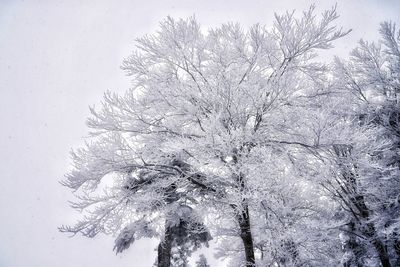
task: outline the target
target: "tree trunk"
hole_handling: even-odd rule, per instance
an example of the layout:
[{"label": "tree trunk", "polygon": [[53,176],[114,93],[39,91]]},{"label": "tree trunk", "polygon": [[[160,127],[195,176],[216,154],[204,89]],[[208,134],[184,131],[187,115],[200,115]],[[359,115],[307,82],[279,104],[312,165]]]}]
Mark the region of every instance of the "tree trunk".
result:
[{"label": "tree trunk", "polygon": [[[347,188],[351,189],[350,194],[348,189],[341,187],[345,195],[347,195],[349,204],[347,204],[351,210],[356,210],[359,212],[355,213],[354,212],[350,215],[355,219],[359,216],[358,220],[362,221],[366,227],[362,227],[359,231],[368,239],[375,249],[378,254],[382,267],[391,267],[389,255],[387,249],[379,238],[377,234],[376,229],[373,223],[367,223],[370,219],[371,212],[367,205],[365,201],[364,195],[359,193],[357,181],[357,171],[358,167],[354,164],[352,164],[355,172],[349,168],[344,165],[340,164],[339,166],[342,168],[343,174],[342,173],[343,181],[347,186]],[[334,145],[334,151],[339,159],[344,159],[348,158],[351,154],[352,146]],[[354,227],[354,232],[356,229]],[[357,226],[360,227],[361,225]]]},{"label": "tree trunk", "polygon": [[396,257],[395,264],[396,266],[400,266],[400,238],[399,240],[398,235],[396,231],[394,235],[393,248]]},{"label": "tree trunk", "polygon": [[349,238],[345,244],[344,245],[344,251],[348,253],[350,252],[352,256],[345,262],[343,263],[343,267],[353,267],[355,266],[360,267],[364,266],[361,260],[362,257],[365,252],[364,247],[359,244],[354,233],[356,232],[356,224],[353,219],[347,224],[348,230],[348,238]]},{"label": "tree trunk", "polygon": [[[254,267],[255,265],[254,247],[252,235],[251,230],[250,218],[247,199],[242,199],[241,211],[237,213],[237,218],[240,229],[240,236],[242,240],[244,246],[246,263],[246,267]],[[243,173],[239,172],[239,174],[234,174],[234,178],[238,184],[241,192],[245,192],[246,188],[245,180]],[[235,150],[232,157],[234,164],[238,164],[238,159],[239,159],[237,150]],[[234,210],[238,207],[235,206],[231,206],[235,209]]]},{"label": "tree trunk", "polygon": [[377,238],[375,238],[372,242],[374,246],[378,253],[380,261],[382,265],[382,267],[391,267],[391,265],[388,253],[387,254],[387,250],[383,243]]},{"label": "tree trunk", "polygon": [[251,231],[250,222],[249,212],[247,204],[243,204],[243,210],[239,216],[237,217],[240,229],[240,236],[242,240],[244,246],[246,263],[246,267],[254,267],[255,265],[254,247],[252,235]]},{"label": "tree trunk", "polygon": [[165,234],[164,238],[160,243],[158,247],[158,258],[157,267],[170,267],[171,265],[171,255],[172,241],[172,237],[171,230],[168,226],[165,229]]},{"label": "tree trunk", "polygon": [[376,229],[372,223],[368,223],[370,224],[367,224],[367,228],[363,235],[367,236],[370,239],[372,244],[376,250],[378,254],[382,267],[391,267],[390,258],[388,254],[387,248],[385,246],[379,238],[376,233]]}]

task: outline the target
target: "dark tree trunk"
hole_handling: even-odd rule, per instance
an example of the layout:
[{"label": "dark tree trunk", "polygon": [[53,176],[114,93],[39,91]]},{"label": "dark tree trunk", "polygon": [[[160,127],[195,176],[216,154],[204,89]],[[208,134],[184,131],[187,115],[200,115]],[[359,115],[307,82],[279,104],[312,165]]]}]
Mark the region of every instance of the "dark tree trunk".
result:
[{"label": "dark tree trunk", "polygon": [[367,238],[368,237],[378,254],[382,267],[391,267],[390,259],[387,248],[379,238],[376,233],[376,231],[375,227],[372,223],[368,223],[367,226],[366,231],[365,229],[364,234]]},{"label": "dark tree trunk", "polygon": [[[246,267],[254,267],[255,265],[254,247],[252,235],[251,231],[250,216],[249,212],[248,203],[246,199],[242,199],[241,212],[237,212],[237,218],[240,229],[240,236],[242,240],[244,246],[246,263]],[[238,175],[234,173],[234,177],[239,187],[241,192],[245,192],[246,188],[246,185],[243,173],[240,172]],[[233,160],[234,164],[237,164],[239,160],[238,151],[235,150],[233,153]],[[237,206],[233,205],[234,210],[237,210]]]},{"label": "dark tree trunk", "polygon": [[384,245],[378,238],[375,238],[372,242],[372,243],[377,251],[379,256],[380,261],[382,265],[382,267],[391,267],[390,259],[389,258],[386,247]]},{"label": "dark tree trunk", "polygon": [[[346,205],[352,210],[351,214],[354,219],[360,221],[359,226],[365,226],[358,230],[368,239],[375,249],[378,254],[382,267],[391,267],[389,255],[387,249],[383,243],[379,238],[377,234],[376,229],[373,223],[368,223],[371,215],[371,211],[368,207],[365,200],[364,195],[359,193],[357,181],[357,171],[358,167],[352,163],[354,170],[352,170],[345,165],[339,164],[342,169],[342,180],[346,185],[344,188],[340,183],[339,185],[343,194],[347,197]],[[334,145],[335,154],[341,159],[350,158],[352,146]],[[354,233],[356,230],[357,225],[354,225]]]},{"label": "dark tree trunk", "polygon": [[172,237],[171,229],[167,226],[165,229],[165,234],[164,238],[160,243],[158,247],[158,258],[157,267],[170,267],[171,265],[171,259]]},{"label": "dark tree trunk", "polygon": [[[164,238],[160,243],[158,247],[158,260],[157,267],[170,267],[171,265],[171,253],[173,238],[173,234],[172,230],[169,226],[168,219],[166,219],[165,224],[165,230]],[[176,186],[173,182],[169,187],[166,188],[165,194],[165,198],[166,202],[168,205],[173,203],[177,201],[179,197],[176,193]]]},{"label": "dark tree trunk", "polygon": [[[364,228],[364,235],[369,238],[369,239],[376,250],[378,254],[382,267],[391,267],[390,259],[387,248],[386,247],[377,235],[376,229],[373,223],[367,223],[366,228],[365,230]],[[359,206],[364,207],[365,207],[366,211],[362,213],[363,217],[363,219],[368,220],[369,220],[370,216],[370,212],[369,211],[366,207],[364,200],[364,198],[362,198],[361,205]]]},{"label": "dark tree trunk", "polygon": [[393,248],[396,255],[396,260],[395,262],[396,266],[400,266],[400,239],[396,238],[395,237],[393,244]]},{"label": "dark tree trunk", "polygon": [[[376,250],[378,254],[382,267],[391,267],[390,259],[387,248],[386,247],[377,235],[376,229],[374,224],[372,223],[367,223],[366,225],[367,227],[363,229],[363,234],[369,239]],[[364,199],[361,195],[361,197],[357,198],[357,203],[360,207],[358,208],[361,212],[361,214],[362,218],[366,221],[370,219],[370,212],[367,207],[365,203]]]},{"label": "dark tree trunk", "polygon": [[238,214],[238,221],[240,229],[240,236],[242,240],[244,246],[246,263],[246,267],[254,267],[255,265],[254,247],[252,235],[251,230],[249,212],[248,207],[245,203],[243,210],[239,216]]},{"label": "dark tree trunk", "polygon": [[345,243],[344,248],[345,251],[351,251],[351,252],[353,256],[343,263],[343,267],[355,267],[353,266],[361,267],[364,265],[363,264],[360,260],[365,252],[364,248],[357,240],[355,235],[354,234],[356,231],[356,224],[353,218],[347,225],[349,233],[348,236],[349,240]]}]

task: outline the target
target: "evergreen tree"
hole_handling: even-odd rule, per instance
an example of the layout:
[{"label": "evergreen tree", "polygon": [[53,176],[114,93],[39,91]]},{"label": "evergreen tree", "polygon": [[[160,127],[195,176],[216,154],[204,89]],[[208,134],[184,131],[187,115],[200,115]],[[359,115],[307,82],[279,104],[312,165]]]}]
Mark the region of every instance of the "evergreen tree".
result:
[{"label": "evergreen tree", "polygon": [[206,257],[202,254],[199,257],[199,259],[196,263],[196,267],[210,267],[210,265],[208,265]]}]

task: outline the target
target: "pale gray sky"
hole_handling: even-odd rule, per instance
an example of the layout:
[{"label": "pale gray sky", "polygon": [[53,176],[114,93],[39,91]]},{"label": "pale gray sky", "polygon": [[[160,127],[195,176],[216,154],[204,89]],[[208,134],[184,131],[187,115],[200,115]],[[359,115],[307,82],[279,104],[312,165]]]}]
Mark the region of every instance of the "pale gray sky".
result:
[{"label": "pale gray sky", "polygon": [[[56,230],[59,225],[72,222],[76,215],[68,206],[67,201],[72,199],[69,191],[58,184],[70,165],[69,152],[71,148],[79,146],[87,132],[85,121],[88,114],[88,106],[99,102],[105,90],[124,91],[129,87],[129,80],[119,68],[123,58],[133,49],[134,39],[155,30],[159,21],[169,15],[176,17],[187,17],[195,14],[199,22],[206,27],[215,26],[228,21],[237,21],[246,26],[256,23],[271,25],[273,13],[291,9],[304,10],[315,1],[263,0],[255,1],[194,1],[190,0],[138,1],[10,1],[0,0],[0,169],[0,267],[44,267],[49,266],[68,267],[151,266],[155,259],[154,243],[139,241],[123,254],[116,257],[112,250],[113,239],[103,236],[92,239],[78,237],[70,238]],[[339,42],[333,52],[345,56],[361,37],[371,41],[377,38],[377,30],[381,21],[392,20],[399,24],[400,1],[371,0],[367,1],[321,1],[317,5],[318,10],[328,8],[337,2],[340,16],[338,23],[346,29],[352,28],[353,32]]]}]

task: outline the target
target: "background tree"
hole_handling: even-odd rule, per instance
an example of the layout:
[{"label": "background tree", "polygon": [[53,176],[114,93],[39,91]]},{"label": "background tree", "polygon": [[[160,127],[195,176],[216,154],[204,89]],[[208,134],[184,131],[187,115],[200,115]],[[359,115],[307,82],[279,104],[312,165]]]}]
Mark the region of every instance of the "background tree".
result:
[{"label": "background tree", "polygon": [[381,24],[380,32],[383,37],[379,44],[371,43],[361,40],[358,47],[351,53],[350,61],[343,63],[337,59],[336,66],[337,81],[340,87],[352,95],[351,110],[348,114],[359,127],[354,133],[361,135],[372,131],[367,140],[359,140],[349,145],[337,145],[334,150],[339,159],[340,175],[335,194],[340,200],[349,217],[348,228],[350,235],[347,242],[349,251],[353,256],[348,259],[346,265],[350,266],[365,259],[370,259],[374,252],[370,252],[368,248],[372,244],[380,260],[382,266],[396,266],[400,263],[399,256],[398,229],[400,184],[399,175],[399,101],[398,94],[400,87],[399,77],[400,63],[400,54],[399,50],[400,34],[393,23],[385,22]]},{"label": "background tree", "polygon": [[199,259],[196,263],[196,267],[210,267],[210,265],[208,265],[206,257],[202,254],[199,257]]}]

